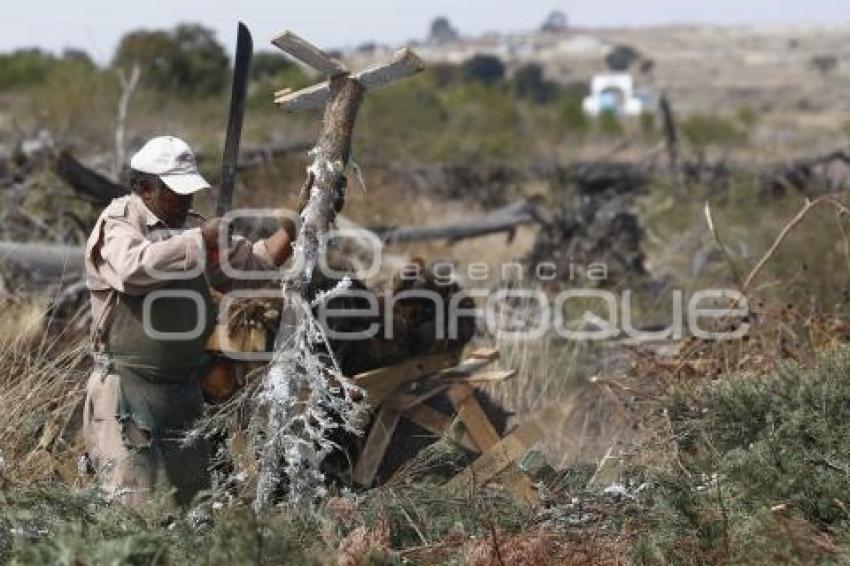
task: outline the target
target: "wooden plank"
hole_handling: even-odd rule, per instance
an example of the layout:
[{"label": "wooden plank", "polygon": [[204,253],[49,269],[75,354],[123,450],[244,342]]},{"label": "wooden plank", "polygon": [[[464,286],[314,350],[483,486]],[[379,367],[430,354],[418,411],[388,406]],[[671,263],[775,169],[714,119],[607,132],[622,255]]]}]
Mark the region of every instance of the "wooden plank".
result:
[{"label": "wooden plank", "polygon": [[[402,415],[415,424],[439,437],[443,437],[449,430],[453,422],[452,417],[448,416],[425,404],[420,404],[406,410]],[[450,435],[450,439],[467,449],[473,452],[480,452],[464,428],[464,430],[455,435]]]},{"label": "wooden plank", "polygon": [[435,379],[462,377],[468,376],[482,369],[495,361],[495,358],[467,358],[457,365],[453,367],[447,368],[439,372],[435,377]]},{"label": "wooden plank", "polygon": [[491,447],[499,443],[501,439],[498,433],[474,396],[474,388],[467,384],[457,384],[448,389],[448,396],[457,413],[480,452],[485,452]]},{"label": "wooden plank", "polygon": [[482,486],[528,452],[534,444],[544,437],[547,424],[563,417],[562,407],[553,405],[520,425],[514,432],[491,447],[467,468],[447,483],[447,487],[454,488],[466,488],[474,490]]},{"label": "wooden plank", "polygon": [[446,384],[433,387],[422,393],[414,395],[413,394],[397,392],[386,399],[385,404],[401,411],[405,411],[423,403],[434,396],[443,392],[451,386],[451,383]]},{"label": "wooden plank", "polygon": [[454,378],[439,378],[439,373],[425,381],[425,387],[431,386],[426,391],[416,394],[397,392],[385,399],[384,404],[403,411],[416,406],[445,391],[454,384],[463,383],[479,385],[497,383],[515,375],[516,371],[496,371],[476,374]]},{"label": "wooden plank", "polygon": [[447,378],[453,381],[460,383],[474,384],[476,385],[500,383],[501,382],[512,378],[516,376],[517,372],[516,370],[496,370],[494,371],[476,373],[466,376],[462,376]]},{"label": "wooden plank", "polygon": [[387,85],[400,79],[421,72],[425,67],[425,62],[414,52],[408,48],[402,48],[394,53],[392,57],[386,62],[374,65],[356,74],[355,78],[368,90]]},{"label": "wooden plank", "polygon": [[[366,89],[370,89],[385,85],[399,79],[419,72],[424,69],[425,64],[414,52],[407,48],[403,48],[395,53],[389,61],[371,67],[352,76]],[[292,112],[321,107],[327,102],[330,90],[329,84],[321,83],[298,91],[274,97],[274,102],[279,108],[287,112]]]},{"label": "wooden plank", "polygon": [[[479,448],[479,452],[486,452],[503,442],[498,433],[474,396],[474,388],[467,384],[457,384],[450,388],[448,392],[449,398],[458,413],[473,441]],[[536,491],[528,477],[520,473],[511,473],[505,479],[508,488],[517,498],[527,501],[533,501],[536,496]],[[505,466],[494,473],[503,470]]]},{"label": "wooden plank", "polygon": [[320,83],[292,92],[286,93],[280,96],[275,96],[274,103],[280,108],[286,112],[294,112],[319,108],[326,104],[329,96],[329,86],[325,83]]},{"label": "wooden plank", "polygon": [[367,392],[369,403],[373,409],[377,408],[388,396],[401,386],[456,364],[459,356],[458,352],[443,352],[413,359],[394,366],[382,368],[359,374],[353,377],[353,381]]},{"label": "wooden plank", "polygon": [[272,41],[273,44],[294,58],[314,69],[325,76],[330,77],[348,73],[347,69],[339,62],[317,47],[291,31],[288,30]]},{"label": "wooden plank", "polygon": [[365,487],[370,487],[373,483],[379,467],[383,459],[390,441],[399,421],[401,413],[394,409],[384,406],[379,410],[369,434],[362,453],[354,469],[352,478],[355,483]]},{"label": "wooden plank", "polygon": [[511,467],[502,472],[497,480],[503,483],[514,496],[516,498],[529,504],[533,504],[539,501],[538,493],[538,489],[528,476],[516,467]]},{"label": "wooden plank", "polygon": [[488,347],[479,347],[471,352],[469,355],[473,358],[494,360],[498,359],[500,355],[500,351],[496,348]]},{"label": "wooden plank", "polygon": [[396,408],[403,410],[417,405],[445,391],[455,384],[462,383],[478,385],[498,383],[514,376],[516,371],[495,371],[455,377],[441,377],[442,371],[419,382],[427,390],[416,394],[396,392],[387,398],[384,402]]}]

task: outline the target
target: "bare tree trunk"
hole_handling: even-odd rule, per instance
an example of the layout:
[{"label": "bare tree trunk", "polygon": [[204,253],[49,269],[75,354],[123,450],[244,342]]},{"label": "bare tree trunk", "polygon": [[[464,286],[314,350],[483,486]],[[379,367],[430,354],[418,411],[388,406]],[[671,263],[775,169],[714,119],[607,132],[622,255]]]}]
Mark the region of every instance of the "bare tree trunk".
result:
[{"label": "bare tree trunk", "polygon": [[140,68],[138,64],[134,64],[128,78],[122,69],[118,71],[119,80],[121,84],[122,90],[121,96],[119,101],[117,119],[115,131],[115,159],[113,171],[113,178],[120,180],[126,160],[126,146],[125,142],[126,120],[129,103],[138,85],[140,77]]},{"label": "bare tree trunk", "polygon": [[352,396],[353,386],[349,386],[333,360],[329,361],[317,352],[322,344],[316,337],[316,324],[312,317],[308,293],[310,281],[322,247],[322,239],[336,216],[344,188],[343,177],[350,156],[353,126],[366,89],[347,74],[331,78],[329,100],[325,110],[322,132],[312,153],[313,161],[308,170],[308,182],[303,196],[302,226],[295,243],[293,263],[302,270],[285,284],[285,302],[275,343],[275,359],[271,364],[267,378],[266,390],[275,392],[278,398],[269,408],[267,433],[269,437],[265,444],[259,464],[255,509],[261,510],[270,504],[282,480],[282,467],[289,481],[290,501],[308,502],[322,490],[323,477],[319,469],[322,459],[333,447],[326,437],[327,429],[334,426],[327,416],[329,411],[336,413],[344,424],[351,421],[358,407]]},{"label": "bare tree trunk", "polygon": [[660,102],[660,106],[662,114],[665,141],[668,157],[668,164],[673,191],[678,191],[681,183],[681,179],[679,165],[678,146],[679,148],[678,130],[673,109],[666,95],[661,95]]}]

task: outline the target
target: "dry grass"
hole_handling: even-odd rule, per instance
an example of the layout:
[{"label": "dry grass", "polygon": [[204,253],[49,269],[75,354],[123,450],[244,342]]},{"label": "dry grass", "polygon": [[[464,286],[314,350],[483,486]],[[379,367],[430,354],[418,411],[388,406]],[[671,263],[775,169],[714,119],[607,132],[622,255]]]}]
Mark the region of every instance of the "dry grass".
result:
[{"label": "dry grass", "polygon": [[0,299],[0,320],[4,321],[0,329],[0,344],[8,345],[14,343],[20,346],[33,343],[40,339],[45,321],[45,306],[43,301],[33,300],[24,300],[11,296]]},{"label": "dry grass", "polygon": [[[82,417],[82,403],[90,367],[88,340],[74,338],[62,332],[52,336],[30,330],[13,339],[0,343],[0,405],[2,412],[0,423],[0,451],[6,464],[0,472],[8,480],[28,482],[47,479],[76,480],[76,459],[81,453],[81,440],[78,435]],[[44,311],[38,311],[37,320],[45,320]]]}]

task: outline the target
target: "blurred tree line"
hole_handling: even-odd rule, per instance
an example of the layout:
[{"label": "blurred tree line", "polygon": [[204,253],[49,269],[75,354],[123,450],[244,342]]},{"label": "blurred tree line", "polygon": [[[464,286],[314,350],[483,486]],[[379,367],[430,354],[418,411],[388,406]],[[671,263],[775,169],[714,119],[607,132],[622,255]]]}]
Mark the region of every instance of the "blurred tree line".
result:
[{"label": "blurred tree line", "polygon": [[[145,88],[183,96],[202,97],[221,94],[228,87],[231,73],[229,56],[213,30],[197,24],[181,24],[170,30],[138,30],[129,32],[123,36],[111,61],[100,69],[85,51],[77,49],[66,49],[60,56],[35,48],[22,49],[0,55],[0,90],[11,91],[27,88],[48,81],[51,74],[61,67],[75,67],[82,72],[128,69],[136,65],[140,67]],[[252,60],[252,78],[259,81],[272,79],[284,74],[289,81],[304,82],[306,78],[297,66],[278,53],[258,51]]]},{"label": "blurred tree line", "polygon": [[[169,30],[134,30],[124,35],[109,63],[98,65],[83,51],[71,49],[57,55],[33,48],[0,55],[0,93],[23,93],[21,107],[14,109],[18,121],[30,120],[28,130],[46,129],[73,142],[105,147],[115,126],[115,111],[122,87],[119,78],[138,65],[141,72],[140,86],[129,113],[131,135],[141,136],[166,129],[185,136],[213,152],[220,145],[231,75],[231,59],[213,31],[199,24],[181,24]],[[498,159],[525,159],[540,151],[549,151],[566,140],[570,147],[588,135],[602,137],[623,136],[624,129],[615,115],[598,121],[585,117],[581,104],[588,91],[586,82],[564,84],[549,79],[541,65],[533,62],[510,66],[494,55],[479,54],[459,64],[433,64],[419,76],[369,94],[358,128],[358,142],[390,159],[439,160],[478,157]],[[315,115],[286,116],[286,123],[271,122],[269,117],[280,116],[270,102],[272,92],[285,87],[297,89],[316,81],[280,52],[258,51],[253,56],[245,137],[257,143],[285,135],[309,135],[317,120]],[[642,59],[639,52],[622,46],[610,55],[609,66],[627,67]],[[443,40],[451,34],[447,22],[434,23]]]},{"label": "blurred tree line", "polygon": [[0,90],[7,90],[30,86],[44,82],[52,72],[61,66],[76,66],[83,70],[89,70],[94,69],[95,65],[87,53],[77,49],[67,49],[59,56],[41,50],[37,48],[26,48],[7,53],[0,54]]}]

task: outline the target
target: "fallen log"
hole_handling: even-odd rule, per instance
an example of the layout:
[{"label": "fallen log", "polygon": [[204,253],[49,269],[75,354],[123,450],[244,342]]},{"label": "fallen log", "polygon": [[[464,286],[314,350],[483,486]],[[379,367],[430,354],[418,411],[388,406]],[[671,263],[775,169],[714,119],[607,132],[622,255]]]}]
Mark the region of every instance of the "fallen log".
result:
[{"label": "fallen log", "polygon": [[842,150],[837,150],[828,153],[806,158],[800,158],[777,164],[761,174],[763,186],[774,194],[780,195],[789,189],[796,191],[804,195],[813,196],[834,190],[836,188],[830,185],[830,180],[822,169],[836,163],[841,163],[850,167],[850,154]]},{"label": "fallen log", "polygon": [[[310,149],[314,146],[315,142],[310,140],[288,140],[290,141],[277,142],[245,148],[240,152],[237,168],[239,171],[260,166],[274,159],[293,153],[306,151]],[[198,159],[201,163],[204,159],[203,155]]]},{"label": "fallen log", "polygon": [[508,232],[511,238],[517,227],[523,224],[536,223],[546,224],[547,220],[534,201],[521,200],[481,216],[472,218],[465,222],[456,224],[443,224],[420,227],[379,227],[369,228],[385,243],[396,243],[445,239],[455,242],[463,239],[477,237],[502,232]]},{"label": "fallen log", "polygon": [[0,241],[0,267],[5,272],[22,273],[27,275],[37,282],[54,282],[65,279],[73,279],[81,276],[84,269],[84,252],[82,248],[74,246],[34,243]]},{"label": "fallen log", "polygon": [[[112,200],[128,193],[128,189],[85,165],[78,160],[67,150],[62,150],[54,161],[53,168],[56,174],[76,191],[90,197],[99,204],[106,204]],[[260,166],[278,157],[295,152],[303,151],[312,147],[313,143],[305,140],[291,140],[293,141],[278,142],[251,147],[240,152],[237,170],[244,170]],[[199,163],[209,159],[205,154],[198,152],[195,157]]]},{"label": "fallen log", "polygon": [[106,203],[127,194],[128,190],[124,187],[114,182],[84,165],[70,154],[67,150],[63,150],[59,154],[53,165],[55,173],[76,191],[90,197],[99,203]]}]

